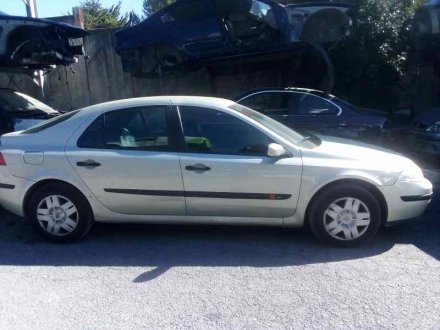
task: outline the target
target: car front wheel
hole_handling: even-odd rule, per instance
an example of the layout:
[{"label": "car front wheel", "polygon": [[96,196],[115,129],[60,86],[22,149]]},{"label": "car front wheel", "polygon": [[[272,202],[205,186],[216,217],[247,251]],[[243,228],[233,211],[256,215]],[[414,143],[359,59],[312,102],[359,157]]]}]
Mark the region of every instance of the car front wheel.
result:
[{"label": "car front wheel", "polygon": [[46,239],[55,242],[65,243],[78,241],[84,237],[91,229],[93,222],[93,216],[87,200],[81,193],[71,186],[61,183],[54,183],[43,186],[35,193],[30,200],[27,215],[37,232]]},{"label": "car front wheel", "polygon": [[377,232],[380,226],[381,220],[381,209],[376,197],[369,191],[361,186],[353,184],[344,184],[340,186],[334,186],[320,193],[311,205],[309,221],[313,232],[322,242],[333,245],[343,247],[349,247],[361,244],[372,238]]}]

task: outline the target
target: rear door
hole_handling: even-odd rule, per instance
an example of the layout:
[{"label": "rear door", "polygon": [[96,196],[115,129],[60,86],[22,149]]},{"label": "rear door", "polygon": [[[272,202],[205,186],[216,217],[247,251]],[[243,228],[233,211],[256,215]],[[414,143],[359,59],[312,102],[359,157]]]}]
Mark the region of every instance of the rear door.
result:
[{"label": "rear door", "polygon": [[73,137],[66,146],[66,154],[71,164],[74,169],[100,202],[109,209],[117,213],[139,215],[186,215],[185,200],[183,194],[183,184],[178,155],[175,149],[175,142],[170,115],[171,109],[169,105],[157,105],[111,111],[96,118],[80,136]]}]

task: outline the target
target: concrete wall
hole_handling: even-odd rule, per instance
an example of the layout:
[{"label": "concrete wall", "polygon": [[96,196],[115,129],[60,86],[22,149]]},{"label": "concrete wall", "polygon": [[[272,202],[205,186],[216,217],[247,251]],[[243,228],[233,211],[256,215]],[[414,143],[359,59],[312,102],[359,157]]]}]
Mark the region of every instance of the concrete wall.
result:
[{"label": "concrete wall", "polygon": [[254,72],[250,74],[237,74],[215,78],[205,69],[185,74],[172,74],[165,77],[154,79],[136,79],[123,72],[120,59],[115,50],[115,39],[114,34],[116,29],[93,30],[90,36],[85,37],[84,44],[86,53],[90,59],[80,58],[78,63],[73,65],[69,68],[59,67],[46,76],[45,93],[46,97],[45,101],[55,108],[67,111],[98,103],[125,98],[160,95],[194,95],[226,97],[230,98],[250,89],[265,86],[279,86],[279,74],[273,71]]}]

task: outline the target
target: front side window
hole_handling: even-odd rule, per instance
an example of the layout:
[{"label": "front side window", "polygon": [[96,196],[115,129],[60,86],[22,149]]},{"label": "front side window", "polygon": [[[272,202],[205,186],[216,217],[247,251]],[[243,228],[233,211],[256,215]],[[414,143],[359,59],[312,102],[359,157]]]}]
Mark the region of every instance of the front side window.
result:
[{"label": "front side window", "polygon": [[153,106],[153,107],[119,110],[106,113],[97,118],[86,130],[78,140],[78,147],[83,148],[127,149],[153,151],[166,151],[170,149],[169,133],[166,112],[168,107],[164,106]]},{"label": "front side window", "polygon": [[247,123],[235,117],[223,112],[212,109],[208,109],[196,107],[181,106],[179,109],[181,117],[186,148],[188,152],[232,155],[255,156],[267,156],[268,145],[273,142],[270,138],[260,131]]}]

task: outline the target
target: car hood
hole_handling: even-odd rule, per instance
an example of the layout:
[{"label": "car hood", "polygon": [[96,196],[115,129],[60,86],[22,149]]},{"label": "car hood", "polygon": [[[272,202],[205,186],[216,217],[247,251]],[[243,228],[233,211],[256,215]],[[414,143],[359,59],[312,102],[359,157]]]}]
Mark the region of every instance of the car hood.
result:
[{"label": "car hood", "polygon": [[430,125],[434,123],[435,122],[440,121],[440,109],[436,109],[419,115],[414,119],[414,123],[422,124],[426,125]]},{"label": "car hood", "polygon": [[304,161],[304,165],[321,166],[325,162],[326,166],[348,169],[353,173],[357,171],[367,171],[375,177],[380,182],[384,184],[393,184],[403,170],[415,166],[413,161],[395,152],[389,150],[353,140],[324,136],[318,136],[323,141],[319,146],[313,149],[303,149],[302,153]]},{"label": "car hood", "polygon": [[363,114],[367,114],[372,115],[378,118],[386,118],[388,115],[388,113],[384,111],[376,109],[366,108],[361,107],[357,107],[357,110]]}]

